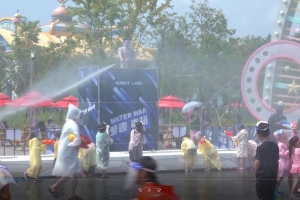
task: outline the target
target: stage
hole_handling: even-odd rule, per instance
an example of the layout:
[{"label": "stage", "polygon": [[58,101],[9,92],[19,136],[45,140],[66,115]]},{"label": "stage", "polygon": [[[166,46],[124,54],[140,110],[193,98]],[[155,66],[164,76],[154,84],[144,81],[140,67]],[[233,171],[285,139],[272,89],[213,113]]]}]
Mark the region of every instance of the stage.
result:
[{"label": "stage", "polygon": [[[184,159],[180,150],[164,150],[162,151],[144,151],[144,156],[150,156],[154,158],[157,162],[159,166],[158,171],[169,171],[184,170],[185,168]],[[11,173],[13,177],[24,177],[23,173],[28,169],[29,165],[29,156],[27,155],[25,156],[0,156],[0,164],[8,168]],[[128,152],[111,152],[110,157],[109,166],[106,173],[123,173],[127,172],[129,160],[129,156]],[[228,169],[231,168],[237,168],[238,161],[236,156],[237,152],[234,150],[218,150],[218,152],[222,162],[222,168]],[[51,176],[53,165],[54,155],[42,155],[42,159],[43,165],[40,173],[40,177]],[[198,153],[198,161],[195,169],[205,169],[204,159],[202,154]],[[96,169],[96,173],[100,173],[100,170]]]}]

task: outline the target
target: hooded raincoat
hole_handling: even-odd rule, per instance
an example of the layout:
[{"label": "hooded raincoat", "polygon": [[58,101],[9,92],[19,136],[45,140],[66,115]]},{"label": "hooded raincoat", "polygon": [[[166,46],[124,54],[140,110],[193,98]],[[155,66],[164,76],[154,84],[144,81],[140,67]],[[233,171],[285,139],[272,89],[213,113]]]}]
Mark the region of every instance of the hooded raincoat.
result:
[{"label": "hooded raincoat", "polygon": [[106,132],[100,133],[102,132],[98,132],[96,136],[96,160],[97,168],[102,169],[107,169],[109,162],[109,147],[113,142],[113,141],[108,135]]},{"label": "hooded raincoat", "polygon": [[183,153],[184,157],[186,161],[186,167],[190,168],[194,168],[196,164],[197,160],[197,148],[193,141],[189,138],[184,138],[182,143],[181,145],[181,149]]},{"label": "hooded raincoat", "polygon": [[36,138],[34,138],[29,141],[29,154],[30,166],[27,170],[26,172],[28,176],[34,178],[38,178],[39,176],[40,169],[42,168],[41,152],[45,150],[46,146],[41,144],[40,140]]},{"label": "hooded raincoat", "polygon": [[[55,176],[66,177],[74,178],[75,175],[79,175],[81,172],[81,167],[79,163],[78,154],[79,145],[81,144],[81,139],[79,133],[79,128],[78,123],[80,124],[82,120],[81,117],[82,111],[70,103],[65,123],[63,127],[58,146],[58,154],[56,162],[53,171],[52,175]],[[72,142],[68,139],[70,134],[74,134],[74,139]]]},{"label": "hooded raincoat", "polygon": [[205,162],[207,168],[217,168],[220,172],[222,167],[222,166],[220,158],[216,149],[212,143],[210,141],[203,138],[202,138],[199,143],[199,146],[198,151],[203,154]]}]

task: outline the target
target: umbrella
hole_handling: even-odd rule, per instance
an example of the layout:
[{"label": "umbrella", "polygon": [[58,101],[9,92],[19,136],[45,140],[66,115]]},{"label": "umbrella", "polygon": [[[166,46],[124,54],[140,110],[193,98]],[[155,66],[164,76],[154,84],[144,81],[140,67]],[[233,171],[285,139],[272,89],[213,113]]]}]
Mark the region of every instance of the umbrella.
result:
[{"label": "umbrella", "polygon": [[28,106],[35,107],[53,107],[57,106],[53,101],[52,99],[46,99],[37,103],[36,101],[31,101],[33,102],[26,101],[26,102],[21,104],[21,106],[23,106],[30,107]]},{"label": "umbrella", "polygon": [[6,104],[6,105],[20,107],[25,106],[29,106],[39,103],[39,99],[42,99],[44,95],[35,91],[31,92],[30,92],[19,98]]},{"label": "umbrella", "polygon": [[52,99],[46,98],[48,99],[43,99],[44,97],[44,95],[40,93],[34,91],[29,93],[28,93],[21,97],[17,99],[16,100],[6,104],[6,105],[18,107],[52,107],[56,106]]},{"label": "umbrella", "polygon": [[186,113],[192,111],[195,107],[199,107],[203,104],[202,103],[197,101],[193,101],[191,102],[190,102],[184,105],[183,110],[182,108],[182,113]]},{"label": "umbrella", "polygon": [[2,93],[0,93],[0,106],[3,106],[11,101],[10,97]]},{"label": "umbrella", "polygon": [[168,96],[163,98],[158,101],[157,106],[160,108],[183,108],[185,104],[185,103],[178,98],[173,96]]},{"label": "umbrella", "polygon": [[71,96],[67,96],[69,97],[66,97],[57,102],[56,101],[57,107],[64,108],[68,108],[69,103],[70,104],[72,104],[77,107],[78,107],[78,98]]}]

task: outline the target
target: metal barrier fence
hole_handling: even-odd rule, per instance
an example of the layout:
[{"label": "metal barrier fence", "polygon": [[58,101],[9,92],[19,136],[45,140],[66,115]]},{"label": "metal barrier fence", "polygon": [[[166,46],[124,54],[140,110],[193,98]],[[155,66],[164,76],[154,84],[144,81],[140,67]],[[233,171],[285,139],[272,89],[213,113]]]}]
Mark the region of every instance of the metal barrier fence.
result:
[{"label": "metal barrier fence", "polygon": [[[5,156],[28,155],[29,153],[29,149],[28,142],[30,138],[30,134],[31,130],[11,129],[5,129],[7,130],[0,129],[0,138],[2,147],[0,149],[0,156]],[[168,128],[164,131],[163,138],[159,133],[158,135],[157,144],[154,146],[157,146],[157,149],[180,149],[182,138],[189,135],[189,127],[183,126],[173,125],[175,126],[164,126]],[[226,130],[232,131],[234,136],[236,133],[234,127],[222,126],[214,126],[210,127],[205,127],[205,134],[206,138],[212,142],[217,149],[225,149],[229,150],[235,148],[232,140],[223,132]],[[259,142],[256,136],[256,131],[255,126],[250,126],[245,128],[247,129],[249,134],[249,139],[254,141]],[[54,139],[54,133],[61,129],[47,129],[44,134],[43,137],[47,139]],[[48,145],[47,148],[46,154],[54,154],[53,145]]]},{"label": "metal barrier fence", "polygon": [[[30,128],[26,128],[20,129],[12,128],[14,129],[0,129],[0,142],[1,140],[0,147],[1,145],[0,152],[0,156],[7,156],[28,155],[29,153],[29,147],[28,143],[30,139],[30,133],[33,132],[36,134],[40,134],[41,137],[47,139],[54,139],[54,133],[61,129],[47,129],[46,131],[42,132],[38,129],[32,130]],[[49,145],[51,146],[47,146],[47,154],[52,154],[53,152],[53,145]]]}]

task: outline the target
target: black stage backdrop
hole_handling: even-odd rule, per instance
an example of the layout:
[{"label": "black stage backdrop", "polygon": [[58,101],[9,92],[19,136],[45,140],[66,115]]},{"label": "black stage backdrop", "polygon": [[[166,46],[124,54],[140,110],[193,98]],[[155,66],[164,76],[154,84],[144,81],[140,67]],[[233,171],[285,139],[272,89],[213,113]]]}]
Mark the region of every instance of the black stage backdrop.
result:
[{"label": "black stage backdrop", "polygon": [[[158,130],[158,116],[156,104],[158,97],[157,68],[153,69],[110,69],[102,73],[99,78],[100,82],[100,122],[104,121],[111,126],[111,136],[115,142],[111,146],[111,151],[127,151],[130,138],[130,133],[132,129],[134,129],[135,122],[140,121],[144,123],[146,129],[145,136],[147,142],[144,146],[144,150],[151,150],[157,148]],[[98,77],[96,77],[79,86],[79,108],[85,111],[84,120],[84,125],[80,130],[94,141],[95,141],[95,135],[97,132],[98,107],[97,103],[98,95]],[[78,68],[79,77],[82,79],[90,74],[95,72],[97,68],[90,67],[86,68]]]}]

